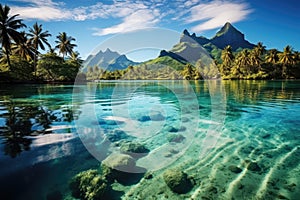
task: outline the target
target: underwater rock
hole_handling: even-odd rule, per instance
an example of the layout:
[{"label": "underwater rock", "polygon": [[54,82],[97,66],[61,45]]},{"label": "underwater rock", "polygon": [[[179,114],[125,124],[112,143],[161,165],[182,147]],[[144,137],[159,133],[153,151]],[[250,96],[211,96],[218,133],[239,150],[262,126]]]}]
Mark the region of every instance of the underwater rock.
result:
[{"label": "underwater rock", "polygon": [[[144,156],[150,152],[150,150],[145,147],[145,145],[139,143],[133,142],[125,142],[121,144],[120,149],[122,153],[128,154],[132,155],[139,154],[142,156]],[[141,155],[142,154],[144,155]]]},{"label": "underwater rock", "polygon": [[178,130],[179,131],[186,131],[186,127],[185,126],[181,126]]},{"label": "underwater rock", "polygon": [[153,174],[151,172],[147,172],[146,174],[145,172],[144,178],[147,179],[152,179],[153,178]]},{"label": "underwater rock", "polygon": [[261,171],[261,169],[257,163],[255,162],[250,162],[248,165],[247,169],[251,171],[257,172]]},{"label": "underwater rock", "polygon": [[138,118],[138,121],[142,122],[151,121],[151,120],[150,116],[140,116],[142,117]]},{"label": "underwater rock", "polygon": [[166,126],[165,130],[169,132],[178,132],[178,129],[172,126]]},{"label": "underwater rock", "polygon": [[186,129],[186,127],[182,126],[178,128],[172,126],[168,126],[168,124],[165,128],[165,130],[169,132],[173,132],[174,134],[174,132],[185,131]]},{"label": "underwater rock", "polygon": [[146,169],[139,167],[136,166],[136,163],[134,158],[129,155],[125,154],[115,153],[116,154],[112,154],[102,161],[101,166],[101,170],[103,175],[109,183],[113,183],[116,179],[119,183],[126,184],[134,184],[138,183],[143,176],[146,171]]},{"label": "underwater rock", "polygon": [[292,184],[286,185],[285,184],[284,188],[292,192],[294,192],[297,186],[295,183],[290,183]]},{"label": "underwater rock", "polygon": [[165,171],[163,175],[164,180],[168,187],[174,192],[180,194],[184,194],[188,192],[192,189],[193,185],[191,181],[188,177],[187,174],[180,170],[176,169],[170,169],[166,171]]},{"label": "underwater rock", "polygon": [[181,120],[181,122],[186,123],[184,122],[189,122],[190,120],[190,119],[186,117],[182,117]]},{"label": "underwater rock", "polygon": [[106,123],[106,121],[102,119],[98,120],[100,121],[92,121],[91,124],[94,125],[105,125]]},{"label": "underwater rock", "polygon": [[160,113],[157,113],[150,115],[151,120],[154,121],[161,121],[165,120],[165,117]]},{"label": "underwater rock", "polygon": [[[111,125],[111,126],[120,125],[126,123],[124,121],[112,120],[106,120],[104,124]],[[100,124],[100,121],[99,122]]]},{"label": "underwater rock", "polygon": [[230,165],[228,168],[231,172],[236,173],[238,173],[243,172],[241,171],[243,170],[238,167],[234,165]]},{"label": "underwater rock", "polygon": [[268,133],[263,135],[262,136],[263,139],[267,139],[270,138],[271,134]]},{"label": "underwater rock", "polygon": [[183,135],[179,134],[169,134],[167,137],[167,139],[169,142],[180,143],[184,140],[185,140],[185,137]]},{"label": "underwater rock", "polygon": [[104,195],[109,189],[109,186],[105,178],[99,174],[97,170],[89,170],[81,172],[73,177],[70,182],[69,186],[71,190],[72,194],[73,197],[78,198],[85,200],[88,200],[101,199]]},{"label": "underwater rock", "polygon": [[134,168],[136,164],[135,161],[130,155],[124,154],[114,153],[116,154],[112,154],[106,158],[106,159],[102,161],[102,165],[103,164],[112,169],[116,169],[122,171],[130,171]]},{"label": "underwater rock", "polygon": [[129,137],[124,131],[120,130],[115,130],[112,132],[107,134],[107,139],[112,142],[116,142],[121,140],[126,139]]}]

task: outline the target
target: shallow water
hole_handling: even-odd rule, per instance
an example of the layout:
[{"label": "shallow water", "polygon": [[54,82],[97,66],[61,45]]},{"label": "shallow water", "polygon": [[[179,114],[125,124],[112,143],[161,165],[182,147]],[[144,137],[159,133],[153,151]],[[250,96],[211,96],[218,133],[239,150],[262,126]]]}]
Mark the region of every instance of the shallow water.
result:
[{"label": "shallow water", "polygon": [[[71,199],[68,183],[72,176],[83,170],[99,168],[100,162],[112,153],[119,152],[118,144],[124,140],[144,143],[150,151],[148,155],[137,159],[136,163],[140,168],[154,173],[152,179],[142,179],[130,184],[113,183],[113,188],[116,193],[112,194],[111,199],[257,199],[296,199],[300,194],[300,81],[143,81],[124,81],[120,82],[112,82],[90,83],[86,85],[0,85],[0,134],[1,139],[0,166],[0,188],[1,199],[46,199],[56,193],[56,199]],[[184,171],[195,180],[193,189],[186,194],[178,195],[168,189],[162,178],[162,173],[169,168],[178,168]],[[181,134],[184,138],[178,142],[169,142],[168,137]],[[238,173],[231,171],[233,165],[243,170]],[[259,168],[251,169],[248,163],[257,163]],[[134,173],[139,171],[129,171]]]}]

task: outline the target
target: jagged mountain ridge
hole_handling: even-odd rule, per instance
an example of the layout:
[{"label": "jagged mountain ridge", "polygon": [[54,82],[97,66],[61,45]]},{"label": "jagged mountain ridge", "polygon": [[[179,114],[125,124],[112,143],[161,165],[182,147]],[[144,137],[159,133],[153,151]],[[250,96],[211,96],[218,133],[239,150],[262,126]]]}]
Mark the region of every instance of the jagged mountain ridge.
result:
[{"label": "jagged mountain ridge", "polygon": [[[168,56],[182,63],[186,63],[188,60],[192,60],[188,52],[193,52],[194,54],[198,52],[204,55],[208,55],[204,50],[204,49],[208,52],[210,56],[216,59],[220,59],[222,49],[224,49],[229,44],[235,52],[238,48],[247,48],[251,49],[255,47],[255,45],[248,42],[245,38],[244,34],[239,31],[233,26],[228,22],[216,33],[216,35],[210,39],[203,36],[196,36],[196,33],[191,34],[185,29],[181,35],[179,43],[173,46],[173,47],[170,51],[162,50],[159,56],[160,57]],[[200,55],[192,55],[192,57],[205,57]],[[194,47],[198,45],[203,46],[203,49],[199,47]],[[195,44],[193,45],[190,44]]]},{"label": "jagged mountain ridge", "polygon": [[[213,57],[215,59],[220,59],[222,49],[228,45],[230,45],[234,51],[240,48],[247,48],[251,49],[256,46],[245,40],[245,35],[238,30],[228,22],[216,33],[216,35],[210,39],[203,36],[196,36],[196,33],[191,34],[186,30],[184,30],[180,38],[179,43],[175,44],[171,50],[162,50],[157,58],[147,61],[143,62],[143,64],[153,63],[157,64],[161,63],[165,65],[170,65],[166,62],[171,61],[167,57],[171,58],[184,65],[184,64],[196,62],[200,57],[203,61],[209,57]],[[107,49],[105,52],[99,51],[96,55],[91,55],[84,61],[84,70],[82,71],[87,71],[87,66],[97,66],[104,69],[112,71],[119,69],[124,69],[131,65],[138,65],[139,63],[134,62],[130,60],[125,56]],[[163,57],[167,59],[159,59]]]},{"label": "jagged mountain ridge", "polygon": [[83,66],[84,66],[83,71],[87,71],[87,67],[92,67],[97,66],[100,68],[111,71],[123,69],[127,68],[130,65],[136,65],[139,63],[130,60],[125,56],[127,55],[120,55],[118,52],[112,51],[108,48],[104,51],[100,50],[97,54],[93,55],[89,55],[87,59],[84,61]]},{"label": "jagged mountain ridge", "polygon": [[210,43],[221,49],[224,49],[227,45],[231,46],[233,50],[237,50],[239,48],[247,48],[251,49],[255,47],[255,45],[246,40],[244,34],[237,30],[233,25],[228,22],[216,33],[216,35],[210,39],[206,38],[202,36],[197,37],[195,33],[191,34],[186,30],[184,30],[181,39],[180,37],[180,42],[186,42],[191,40],[191,39],[203,46],[209,43]]}]

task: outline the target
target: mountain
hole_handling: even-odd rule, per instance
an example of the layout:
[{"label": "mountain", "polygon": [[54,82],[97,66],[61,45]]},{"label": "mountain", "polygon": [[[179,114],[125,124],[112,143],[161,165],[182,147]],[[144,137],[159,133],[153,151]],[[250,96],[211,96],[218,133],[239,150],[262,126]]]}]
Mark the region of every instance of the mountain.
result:
[{"label": "mountain", "polygon": [[103,69],[105,69],[111,71],[128,68],[127,67],[130,65],[135,65],[139,64],[128,59],[125,55],[121,55],[117,52],[111,51],[108,47],[104,52],[100,50],[97,54],[88,56],[88,58],[84,61],[83,66],[84,66],[83,71],[87,71],[87,67],[92,67],[97,66]]},{"label": "mountain", "polygon": [[216,45],[219,48],[223,49],[228,45],[230,45],[231,46],[233,50],[235,50],[239,48],[247,48],[251,49],[254,48],[255,45],[245,40],[244,34],[243,34],[234,27],[228,22],[221,28],[221,30],[217,32],[215,36],[210,40],[212,44]]},{"label": "mountain", "polygon": [[222,50],[228,45],[230,45],[234,51],[238,50],[240,48],[247,48],[251,49],[256,46],[245,40],[244,34],[239,31],[233,26],[228,22],[216,33],[216,35],[210,39],[202,36],[196,36],[196,33],[191,34],[185,29],[181,35],[180,39],[178,44],[174,45],[172,49],[168,51],[164,50],[161,51],[159,57],[167,56],[183,64],[190,63],[194,64],[198,59],[205,60],[207,60],[203,62],[209,62],[207,58],[211,57],[217,60],[220,60]]},{"label": "mountain", "polygon": [[239,48],[246,48],[253,49],[255,45],[245,40],[244,34],[242,33],[238,30],[232,25],[228,22],[216,33],[216,34],[213,38],[209,39],[206,38],[202,36],[197,37],[195,33],[191,34],[186,30],[184,30],[182,35],[180,39],[180,42],[184,42],[191,41],[191,39],[203,46],[213,45],[220,49],[224,49],[227,45],[231,46],[233,50],[237,50]]}]

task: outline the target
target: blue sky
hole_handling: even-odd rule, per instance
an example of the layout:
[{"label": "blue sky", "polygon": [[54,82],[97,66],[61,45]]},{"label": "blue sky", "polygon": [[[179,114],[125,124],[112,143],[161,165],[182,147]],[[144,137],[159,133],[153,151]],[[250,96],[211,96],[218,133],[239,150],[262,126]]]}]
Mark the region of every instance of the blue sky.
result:
[{"label": "blue sky", "polygon": [[[300,51],[300,13],[299,15],[300,4],[298,0],[219,0],[208,1],[206,0],[150,0],[146,1],[138,0],[106,0],[102,1],[90,0],[5,0],[1,2],[10,6],[12,14],[20,14],[20,18],[29,26],[36,22],[43,24],[43,28],[49,31],[53,36],[48,40],[54,45],[55,37],[60,32],[65,32],[75,38],[78,46],[76,50],[80,53],[82,58],[86,58],[97,47],[104,47],[102,44],[106,41],[112,42],[114,38],[119,41],[119,46],[125,45],[122,40],[118,40],[118,35],[127,34],[131,37],[139,37],[151,41],[160,41],[163,45],[154,48],[147,46],[145,53],[151,57],[157,54],[157,48],[161,48],[170,49],[178,40],[177,36],[185,29],[200,35],[210,38],[228,21],[232,23],[235,27],[245,34],[247,40],[252,43],[263,42],[267,48],[275,48],[282,50],[284,46],[291,45],[295,50]],[[173,31],[177,33],[169,37],[161,37],[161,32],[156,30],[153,34],[142,35],[146,32],[138,32],[134,35],[133,33],[139,30],[152,27],[163,28],[165,34]],[[148,58],[140,52],[130,55],[132,59],[141,60]],[[120,50],[116,48],[111,50]],[[133,48],[133,52],[137,52]]]}]

